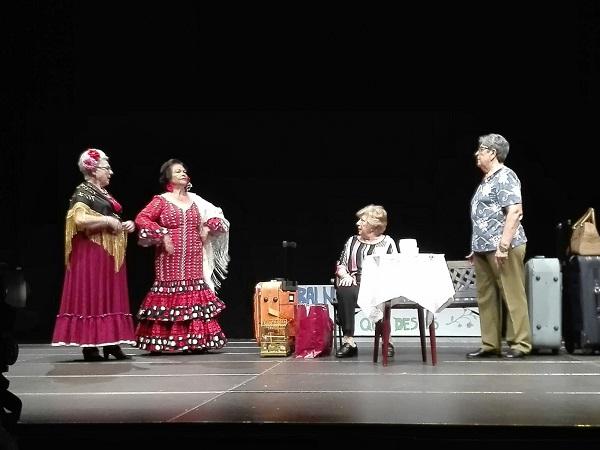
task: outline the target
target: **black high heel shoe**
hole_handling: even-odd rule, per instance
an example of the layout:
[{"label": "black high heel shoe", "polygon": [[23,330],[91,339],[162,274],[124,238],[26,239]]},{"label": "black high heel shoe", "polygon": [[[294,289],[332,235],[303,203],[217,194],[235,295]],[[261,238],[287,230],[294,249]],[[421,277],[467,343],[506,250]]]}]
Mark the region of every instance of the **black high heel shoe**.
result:
[{"label": "black high heel shoe", "polygon": [[122,350],[119,345],[110,345],[112,346],[107,346],[103,347],[103,350],[104,360],[108,360],[110,355],[114,356],[116,360],[122,360],[131,359],[131,357],[125,354]]},{"label": "black high heel shoe", "polygon": [[96,347],[83,347],[82,349],[84,360],[84,361],[89,362],[96,362],[103,361],[103,359],[99,352],[99,349]]}]

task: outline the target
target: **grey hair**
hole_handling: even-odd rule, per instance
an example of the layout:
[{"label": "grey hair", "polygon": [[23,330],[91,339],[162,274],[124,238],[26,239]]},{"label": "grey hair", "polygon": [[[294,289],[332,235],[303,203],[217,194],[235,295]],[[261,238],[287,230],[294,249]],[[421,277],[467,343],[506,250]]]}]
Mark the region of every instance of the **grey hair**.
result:
[{"label": "grey hair", "polygon": [[380,234],[384,232],[387,226],[387,213],[383,206],[370,204],[362,208],[356,212],[356,215],[359,219],[362,218],[372,227],[373,227],[373,231],[380,233]]},{"label": "grey hair", "polygon": [[509,142],[501,135],[492,133],[485,135],[479,137],[479,146],[483,145],[493,149],[496,151],[496,156],[499,162],[502,163],[505,161],[509,152]]},{"label": "grey hair", "polygon": [[[89,148],[82,152],[78,160],[78,167],[80,171],[84,176],[85,180],[89,180],[93,178],[92,175],[98,165],[99,161],[108,161],[108,157],[102,150],[93,148]],[[95,151],[100,155],[98,162],[89,155],[90,151]]]}]

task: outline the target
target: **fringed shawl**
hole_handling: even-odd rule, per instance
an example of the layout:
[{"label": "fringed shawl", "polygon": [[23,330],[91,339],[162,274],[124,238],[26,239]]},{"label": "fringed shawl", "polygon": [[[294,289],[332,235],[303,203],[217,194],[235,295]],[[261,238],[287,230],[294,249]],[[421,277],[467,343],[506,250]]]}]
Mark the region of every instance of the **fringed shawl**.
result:
[{"label": "fringed shawl", "polygon": [[221,233],[209,233],[203,245],[203,273],[205,282],[215,291],[219,289],[223,280],[227,277],[227,269],[230,258],[228,253],[229,243],[229,222],[224,216],[222,209],[205,200],[196,194],[192,193],[187,193],[197,206],[203,223],[212,218],[218,218],[222,221],[225,231]]},{"label": "fringed shawl", "polygon": [[[109,215],[119,217],[112,212],[112,204],[106,199],[102,197],[92,188],[86,183],[81,183],[77,188],[70,202],[70,208],[67,213],[66,217],[65,238],[65,265],[69,268],[69,260],[72,249],[72,239],[78,233],[85,233],[84,229],[76,225],[78,215],[88,215],[96,217],[103,217]],[[124,230],[116,234],[104,230],[101,232],[89,233],[86,237],[91,241],[103,247],[105,251],[114,258],[114,265],[115,273],[119,271],[124,261],[127,243],[127,234]]]}]

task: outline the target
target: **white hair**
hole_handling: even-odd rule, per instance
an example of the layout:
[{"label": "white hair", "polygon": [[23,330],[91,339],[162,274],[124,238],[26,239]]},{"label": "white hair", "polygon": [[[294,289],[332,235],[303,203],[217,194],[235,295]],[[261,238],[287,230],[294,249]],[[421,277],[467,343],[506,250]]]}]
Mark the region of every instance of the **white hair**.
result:
[{"label": "white hair", "polygon": [[[92,173],[96,168],[98,166],[99,162],[103,160],[108,161],[108,157],[101,149],[90,148],[82,152],[78,160],[78,167],[81,172],[84,176],[86,180],[90,178]],[[97,160],[94,157],[95,153],[99,156]]]}]

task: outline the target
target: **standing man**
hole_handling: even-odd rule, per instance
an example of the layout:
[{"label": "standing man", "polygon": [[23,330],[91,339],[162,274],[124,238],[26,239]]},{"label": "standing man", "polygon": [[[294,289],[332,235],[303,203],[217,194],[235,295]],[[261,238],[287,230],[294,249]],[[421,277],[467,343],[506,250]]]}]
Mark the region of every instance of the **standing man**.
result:
[{"label": "standing man", "polygon": [[510,349],[503,356],[507,358],[522,358],[531,352],[531,334],[525,285],[525,275],[524,262],[527,241],[521,221],[523,216],[521,188],[521,183],[514,171],[504,165],[509,149],[509,142],[500,134],[490,134],[479,137],[479,147],[475,153],[476,163],[483,173],[483,178],[471,200],[471,213],[472,229],[471,252],[467,258],[475,265],[482,345],[479,350],[467,354],[467,358],[501,357],[503,301],[506,315],[506,341]]}]

